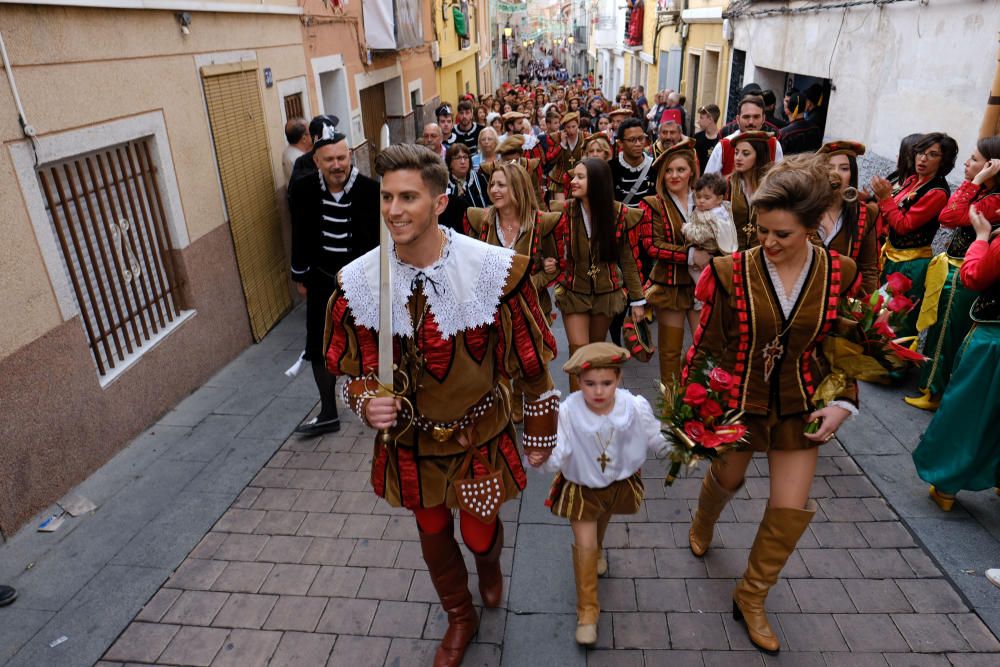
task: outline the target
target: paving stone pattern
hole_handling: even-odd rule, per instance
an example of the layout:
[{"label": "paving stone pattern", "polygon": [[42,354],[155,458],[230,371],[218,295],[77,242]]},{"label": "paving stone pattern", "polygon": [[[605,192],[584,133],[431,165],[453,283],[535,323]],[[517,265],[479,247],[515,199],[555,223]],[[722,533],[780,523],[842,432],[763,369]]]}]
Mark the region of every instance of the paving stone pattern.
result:
[{"label": "paving stone pattern", "polygon": [[[971,666],[1000,664],[1000,643],[928,556],[841,444],[835,441],[823,447],[812,494],[818,505],[816,516],[766,603],[784,651],[773,659],[756,651],[729,612],[731,590],[741,573],[768,495],[767,458],[754,458],[746,485],[722,514],[713,547],[704,559],[696,559],[687,549],[687,532],[702,474],[662,486],[663,462],[650,460],[645,467],[647,500],[637,515],[615,518],[605,538],[610,574],[600,581],[601,616],[597,649],[584,651],[573,643],[575,601],[568,525],[542,506],[549,479],[532,471],[524,496],[503,506],[507,540],[501,562],[508,579],[502,608],[483,611],[481,628],[467,655],[466,665],[792,665]],[[413,517],[375,497],[367,483],[373,436],[355,419],[347,415],[342,432],[315,440],[288,438],[103,656],[102,667],[137,663],[175,665],[318,665],[360,667],[367,665],[428,665],[447,623],[422,562]],[[630,367],[629,386],[652,397],[656,364]],[[474,573],[469,585],[480,605]]]}]

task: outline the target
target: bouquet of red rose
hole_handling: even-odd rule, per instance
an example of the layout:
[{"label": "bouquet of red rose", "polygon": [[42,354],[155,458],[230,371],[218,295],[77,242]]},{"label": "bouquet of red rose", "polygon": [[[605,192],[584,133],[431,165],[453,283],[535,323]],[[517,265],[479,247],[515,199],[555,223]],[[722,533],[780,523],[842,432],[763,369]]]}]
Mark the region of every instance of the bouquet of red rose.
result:
[{"label": "bouquet of red rose", "polygon": [[[823,353],[832,370],[818,386],[813,396],[814,403],[818,409],[836,399],[842,392],[848,379],[875,382],[886,382],[890,374],[904,369],[909,365],[923,362],[927,358],[915,351],[916,336],[897,338],[895,332],[917,304],[904,295],[912,286],[912,281],[901,272],[888,275],[886,284],[872,295],[857,299],[845,299],[841,303],[837,325],[821,343]],[[817,432],[819,421],[807,425],[806,433]]]},{"label": "bouquet of red rose", "polygon": [[738,379],[707,358],[700,367],[689,369],[688,382],[680,386],[662,387],[661,420],[664,424],[664,432],[671,443],[671,449],[668,456],[671,462],[664,484],[670,486],[676,478],[682,465],[693,467],[701,460],[716,458],[743,441],[747,430],[740,421],[743,412],[725,408],[732,390],[738,385]]}]

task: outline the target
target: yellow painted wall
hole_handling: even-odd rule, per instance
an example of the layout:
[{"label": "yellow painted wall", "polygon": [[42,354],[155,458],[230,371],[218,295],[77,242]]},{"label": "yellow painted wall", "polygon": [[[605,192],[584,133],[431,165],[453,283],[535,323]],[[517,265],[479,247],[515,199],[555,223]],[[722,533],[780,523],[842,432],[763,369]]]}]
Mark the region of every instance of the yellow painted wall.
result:
[{"label": "yellow painted wall", "polygon": [[[464,93],[464,84],[468,81],[470,93],[479,94],[476,73],[476,54],[480,46],[479,31],[479,13],[485,11],[485,0],[475,0],[469,3],[469,8],[467,25],[469,44],[468,48],[462,49],[459,38],[454,27],[454,19],[450,3],[431,3],[432,18],[435,26],[441,60],[441,66],[437,73],[437,85],[441,100],[456,105],[459,94]],[[463,84],[461,91],[456,82],[456,75],[460,71]],[[445,11],[442,15],[442,5]]]},{"label": "yellow painted wall", "polygon": [[[690,113],[699,107],[712,103],[718,104],[724,116],[728,94],[730,53],[729,45],[722,37],[722,23],[707,23],[705,24],[690,24],[682,73],[682,92],[688,96],[687,104]],[[689,71],[690,60],[689,54],[696,53],[701,55],[701,80],[706,76],[706,67],[710,53],[718,53],[718,65],[715,84],[705,91],[700,80],[698,87],[698,91],[693,97],[689,92],[688,80],[694,73]],[[717,2],[711,6],[718,6]]]},{"label": "yellow painted wall", "polygon": [[[152,111],[163,113],[189,238],[193,242],[226,222],[207,115],[195,53],[254,50],[259,70],[271,66],[275,82],[305,73],[299,17],[195,13],[190,36],[182,35],[172,12],[98,10],[4,5],[2,29],[20,95],[31,124],[44,136]],[[0,359],[8,355],[60,324],[62,320],[8,150],[0,150],[0,210],[4,211],[4,243],[0,244],[0,312],[5,313],[0,333]],[[261,73],[260,82],[277,188],[281,179],[280,155],[285,146],[277,88],[265,89]],[[0,85],[0,142],[23,141],[8,85]]]}]

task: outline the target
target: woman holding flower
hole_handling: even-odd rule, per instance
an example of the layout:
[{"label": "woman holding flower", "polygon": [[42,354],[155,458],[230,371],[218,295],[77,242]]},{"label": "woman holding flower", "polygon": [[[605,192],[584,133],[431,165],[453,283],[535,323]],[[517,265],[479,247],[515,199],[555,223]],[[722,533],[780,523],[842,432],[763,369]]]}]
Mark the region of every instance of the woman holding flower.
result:
[{"label": "woman holding flower", "polygon": [[974,206],[994,225],[1000,224],[1000,144],[1000,136],[981,138],[965,164],[965,180],[952,195],[939,217],[941,225],[955,230],[946,251],[931,260],[928,270],[925,296],[917,326],[919,330],[928,330],[923,349],[929,361],[923,365],[918,384],[922,395],[903,399],[910,405],[927,410],[935,410],[949,379],[958,349],[973,324],[968,314],[977,294],[961,281],[960,270],[968,249],[977,236],[971,224],[970,212]]},{"label": "woman holding flower", "polygon": [[[951,511],[957,493],[962,490],[977,491],[1000,485],[1000,431],[996,428],[1000,415],[1000,384],[996,383],[997,369],[1000,364],[1000,237],[994,237],[991,222],[975,207],[969,210],[970,223],[975,232],[975,240],[968,248],[960,272],[963,285],[980,292],[971,310],[973,327],[959,352],[950,383],[942,396],[941,405],[912,455],[919,477],[930,484],[930,497],[945,511]],[[1000,213],[994,209],[991,218]]]},{"label": "woman holding flower", "polygon": [[[950,187],[945,179],[954,166],[958,151],[955,140],[943,133],[931,133],[924,136],[914,147],[915,161],[915,174],[906,179],[898,193],[893,194],[893,186],[887,179],[877,176],[871,180],[871,189],[878,202],[881,215],[889,227],[888,241],[883,250],[882,277],[899,271],[912,280],[912,288],[905,296],[915,304],[923,298],[926,273],[932,256],[931,244],[940,225],[938,217],[948,202]],[[917,332],[916,326],[919,310],[914,308],[902,330],[896,332],[898,336],[914,336]]]},{"label": "woman holding flower", "polygon": [[[781,647],[767,620],[763,602],[816,511],[809,495],[818,456],[818,446],[832,439],[840,425],[857,410],[856,382],[846,379],[831,403],[817,410],[812,394],[831,369],[819,345],[838,321],[838,306],[860,287],[860,274],[853,259],[816,245],[810,239],[842,186],[822,156],[800,154],[789,157],[772,167],[750,200],[757,213],[757,248],[714,259],[700,279],[694,296],[704,303],[700,324],[684,370],[683,398],[694,416],[684,429],[689,438],[708,447],[720,447],[746,427],[745,444],[727,444],[706,474],[689,534],[692,553],[701,557],[708,550],[717,518],[742,483],[754,452],[767,452],[770,472],[770,499],[752,547],[745,574],[733,593],[733,617],[744,620],[752,643],[765,652],[776,653]],[[742,413],[743,426],[715,427],[711,421],[723,411]],[[805,433],[808,423],[818,422],[816,433]],[[723,405],[708,396],[710,392],[725,398]]]}]

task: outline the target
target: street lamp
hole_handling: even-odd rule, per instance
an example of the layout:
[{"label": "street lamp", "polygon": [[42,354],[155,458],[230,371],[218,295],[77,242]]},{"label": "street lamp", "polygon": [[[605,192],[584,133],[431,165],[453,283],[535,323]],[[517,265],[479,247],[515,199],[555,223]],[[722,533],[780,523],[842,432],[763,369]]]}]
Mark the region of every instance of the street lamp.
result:
[{"label": "street lamp", "polygon": [[513,32],[512,28],[508,25],[503,30],[504,36],[509,39],[512,37]]},{"label": "street lamp", "polygon": [[573,36],[571,35],[566,38],[568,43],[568,44],[572,45],[573,44],[575,40]]}]

